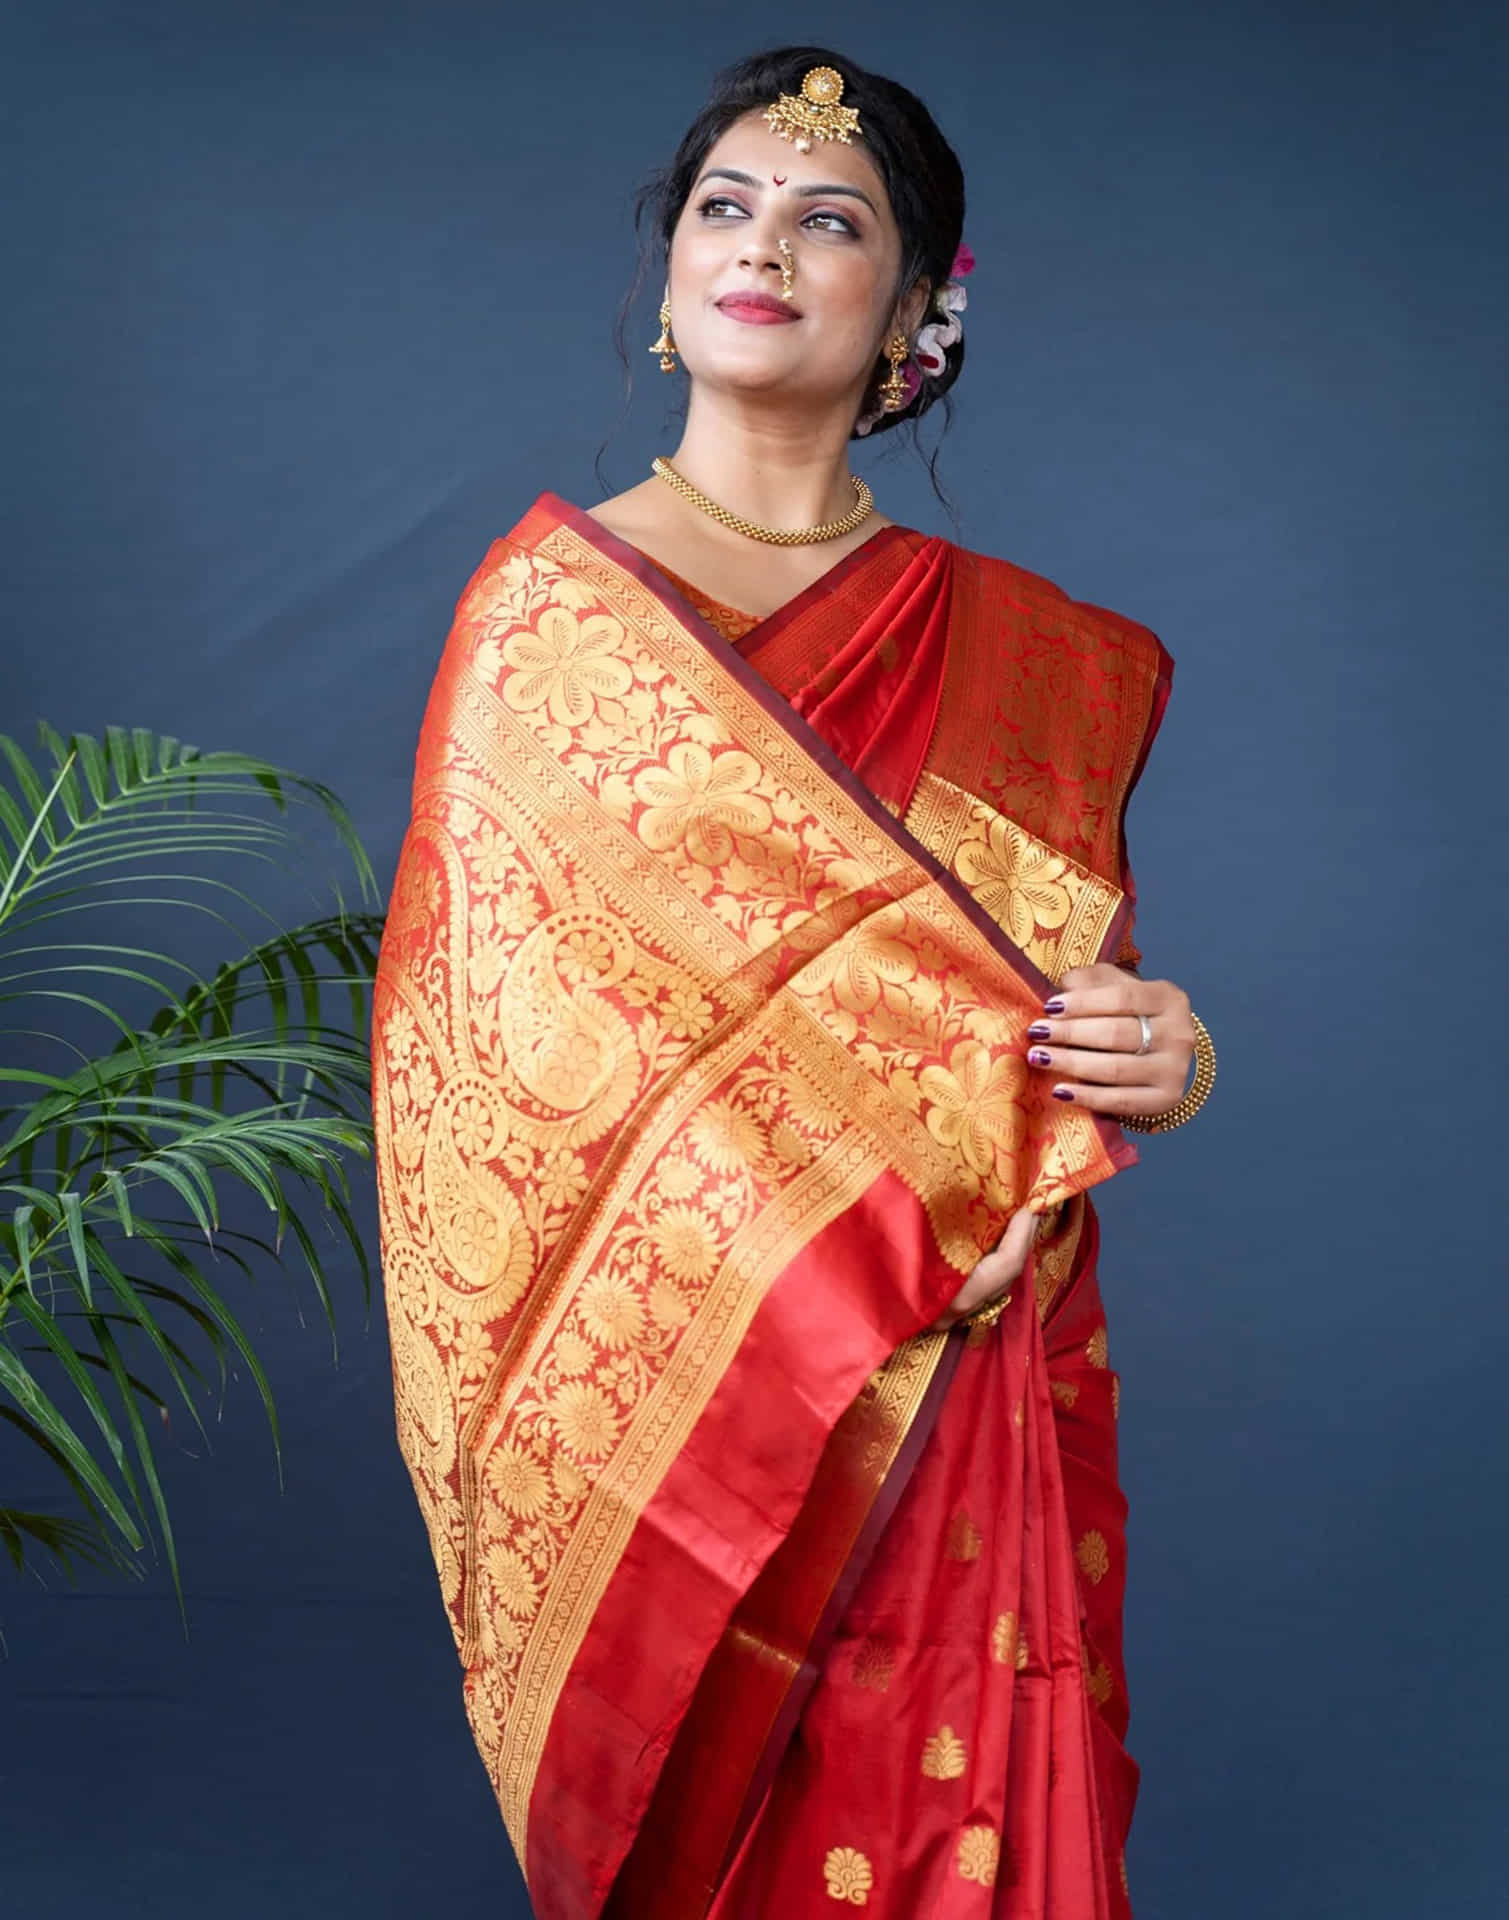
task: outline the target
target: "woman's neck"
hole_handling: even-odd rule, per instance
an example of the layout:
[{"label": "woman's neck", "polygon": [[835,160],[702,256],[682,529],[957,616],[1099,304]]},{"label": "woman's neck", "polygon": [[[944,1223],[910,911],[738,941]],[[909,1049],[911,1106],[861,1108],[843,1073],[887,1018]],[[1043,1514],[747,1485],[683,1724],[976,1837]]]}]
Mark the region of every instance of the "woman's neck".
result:
[{"label": "woman's neck", "polygon": [[765,404],[754,406],[737,395],[694,391],[683,436],[670,460],[684,477],[724,507],[761,524],[785,527],[815,525],[843,516],[854,505],[854,492],[849,470],[847,412],[826,419],[809,408],[774,412]]}]

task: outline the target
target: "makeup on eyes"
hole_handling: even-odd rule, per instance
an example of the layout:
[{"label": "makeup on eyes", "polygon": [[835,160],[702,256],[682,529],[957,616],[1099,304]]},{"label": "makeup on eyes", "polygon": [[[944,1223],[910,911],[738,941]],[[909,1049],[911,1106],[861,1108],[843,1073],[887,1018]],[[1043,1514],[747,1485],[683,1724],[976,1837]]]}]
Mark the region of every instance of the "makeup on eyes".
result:
[{"label": "makeup on eyes", "polygon": [[[851,237],[859,238],[859,230],[848,216],[832,208],[811,208],[802,218],[803,224],[814,218],[822,218],[837,222],[839,230]],[[711,208],[719,203],[737,207],[747,218],[748,212],[733,196],[722,194],[711,194],[698,203],[697,212],[707,217]]]}]

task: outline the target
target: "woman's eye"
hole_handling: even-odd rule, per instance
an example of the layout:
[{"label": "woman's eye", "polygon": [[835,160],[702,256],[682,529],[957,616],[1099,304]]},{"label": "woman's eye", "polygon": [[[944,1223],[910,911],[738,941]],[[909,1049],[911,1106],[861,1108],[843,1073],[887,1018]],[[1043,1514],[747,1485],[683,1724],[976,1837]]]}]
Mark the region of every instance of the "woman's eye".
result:
[{"label": "woman's eye", "polygon": [[843,216],[834,212],[819,210],[808,216],[802,224],[806,225],[813,221],[833,222],[834,226],[822,230],[844,232],[852,237],[857,236],[857,230],[853,224]]},{"label": "woman's eye", "polygon": [[716,209],[731,208],[737,213],[742,214],[743,210],[737,203],[727,196],[715,195],[703,201],[699,208],[699,212],[704,215],[712,214]]}]

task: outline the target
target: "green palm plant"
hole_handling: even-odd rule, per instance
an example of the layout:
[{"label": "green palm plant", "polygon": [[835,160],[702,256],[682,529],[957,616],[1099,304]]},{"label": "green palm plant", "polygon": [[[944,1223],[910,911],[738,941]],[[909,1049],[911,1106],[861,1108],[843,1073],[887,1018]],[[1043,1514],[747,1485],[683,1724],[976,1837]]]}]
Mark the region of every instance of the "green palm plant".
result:
[{"label": "green palm plant", "polygon": [[[369,1266],[351,1206],[345,1160],[372,1150],[365,1029],[381,916],[347,909],[336,885],[321,916],[285,931],[227,873],[267,862],[285,875],[302,848],[301,821],[335,828],[367,908],[378,901],[371,867],[345,810],[330,789],[243,754],[199,751],[140,729],[64,738],[44,723],[36,756],[0,736],[0,1004],[24,1023],[0,1029],[0,1417],[36,1451],[21,1454],[59,1487],[61,1511],[22,1510],[0,1493],[0,1537],[14,1565],[96,1563],[134,1570],[159,1539],[182,1605],[179,1563],[151,1433],[180,1402],[200,1429],[212,1361],[222,1391],[233,1354],[256,1380],[281,1470],[276,1404],[263,1366],[225,1295],[226,1276],[243,1279],[295,1252],[336,1335],[327,1271],[331,1250],[350,1248],[370,1296]],[[167,948],[202,945],[206,915],[231,953],[207,972]],[[265,1233],[234,1226],[222,1215],[249,1197],[273,1217]]]}]

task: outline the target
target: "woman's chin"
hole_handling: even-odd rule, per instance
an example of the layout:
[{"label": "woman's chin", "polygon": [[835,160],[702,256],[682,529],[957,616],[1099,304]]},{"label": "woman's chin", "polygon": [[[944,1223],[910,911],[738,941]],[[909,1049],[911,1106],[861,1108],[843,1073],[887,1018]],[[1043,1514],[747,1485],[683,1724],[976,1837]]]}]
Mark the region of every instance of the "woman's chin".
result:
[{"label": "woman's chin", "polygon": [[779,362],[773,355],[720,355],[713,363],[698,367],[692,374],[693,382],[708,392],[744,398],[783,398],[810,404],[821,404],[824,396],[814,390],[803,369],[784,356]]}]

